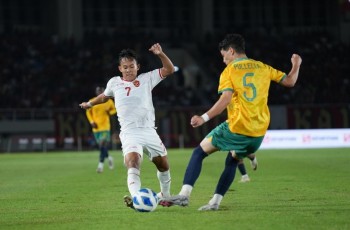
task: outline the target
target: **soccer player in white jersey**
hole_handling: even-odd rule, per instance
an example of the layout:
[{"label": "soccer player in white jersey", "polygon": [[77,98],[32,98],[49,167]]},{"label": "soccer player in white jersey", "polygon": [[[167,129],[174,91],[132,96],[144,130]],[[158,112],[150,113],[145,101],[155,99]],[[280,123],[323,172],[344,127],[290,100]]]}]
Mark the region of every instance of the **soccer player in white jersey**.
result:
[{"label": "soccer player in white jersey", "polygon": [[170,169],[167,156],[167,151],[156,131],[155,124],[155,114],[152,99],[152,89],[166,77],[174,72],[174,66],[172,62],[163,51],[159,43],[152,45],[149,51],[158,56],[162,63],[163,67],[138,75],[138,71],[140,67],[136,54],[133,50],[129,49],[122,50],[119,55],[119,70],[123,76],[112,77],[108,82],[104,92],[89,102],[84,102],[80,104],[81,108],[88,109],[95,105],[106,102],[110,98],[114,98],[116,108],[118,112],[118,118],[121,128],[120,137],[124,159],[124,163],[127,169],[127,184],[131,196],[125,196],[124,201],[127,206],[133,208],[132,197],[141,187],[140,172],[140,168],[143,157],[144,149],[148,157],[155,165],[157,169],[157,174],[160,184],[160,193],[157,195],[161,198],[170,196],[170,186],[171,182]]}]

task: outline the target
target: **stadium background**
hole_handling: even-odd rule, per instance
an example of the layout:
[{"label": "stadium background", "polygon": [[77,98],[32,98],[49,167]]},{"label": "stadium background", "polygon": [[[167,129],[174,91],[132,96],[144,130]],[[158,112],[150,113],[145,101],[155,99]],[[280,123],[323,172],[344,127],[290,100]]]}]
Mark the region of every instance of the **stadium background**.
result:
[{"label": "stadium background", "polygon": [[[44,151],[54,149],[89,149],[94,147],[91,131],[83,110],[77,106],[80,102],[93,96],[96,85],[104,86],[110,77],[118,75],[116,57],[121,49],[129,47],[138,51],[141,57],[141,72],[160,66],[159,61],[146,51],[153,42],[160,42],[167,53],[180,70],[155,89],[154,94],[158,131],[168,147],[190,147],[198,143],[211,128],[224,119],[225,115],[218,117],[199,129],[193,129],[188,125],[192,114],[205,112],[217,98],[218,77],[224,66],[217,48],[218,43],[226,33],[242,33],[246,39],[248,57],[259,60],[285,71],[289,71],[291,53],[299,53],[303,59],[299,80],[296,87],[287,90],[275,84],[271,87],[269,100],[272,116],[270,129],[294,129],[349,128],[350,114],[350,48],[350,3],[346,0],[298,0],[292,1],[262,0],[248,1],[180,0],[176,1],[142,0],[117,1],[111,0],[0,0],[0,152],[27,151]],[[118,143],[115,137],[113,146],[118,149]],[[114,132],[119,132],[115,121]]]}]

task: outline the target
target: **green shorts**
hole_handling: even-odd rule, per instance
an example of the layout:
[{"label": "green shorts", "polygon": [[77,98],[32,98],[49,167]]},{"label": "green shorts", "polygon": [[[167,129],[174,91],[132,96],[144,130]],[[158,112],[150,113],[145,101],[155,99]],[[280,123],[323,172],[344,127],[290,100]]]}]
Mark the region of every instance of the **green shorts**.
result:
[{"label": "green shorts", "polygon": [[100,132],[95,132],[93,133],[96,141],[99,145],[102,142],[109,142],[110,140],[110,131],[98,131]]},{"label": "green shorts", "polygon": [[227,122],[223,122],[211,131],[206,137],[207,138],[211,139],[212,145],[222,151],[229,151],[234,150],[239,158],[243,158],[252,153],[256,152],[260,146],[263,140],[264,136],[254,137],[247,136],[235,133],[232,133],[229,129]]}]

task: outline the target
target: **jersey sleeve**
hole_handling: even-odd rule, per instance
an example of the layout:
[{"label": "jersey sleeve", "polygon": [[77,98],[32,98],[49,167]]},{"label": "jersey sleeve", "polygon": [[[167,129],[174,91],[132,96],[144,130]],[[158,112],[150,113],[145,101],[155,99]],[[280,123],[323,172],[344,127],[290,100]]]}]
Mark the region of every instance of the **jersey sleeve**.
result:
[{"label": "jersey sleeve", "polygon": [[222,94],[225,91],[234,91],[233,87],[232,82],[230,79],[231,74],[232,70],[230,67],[226,67],[224,71],[221,73],[220,77],[218,90],[218,94]]},{"label": "jersey sleeve", "polygon": [[107,85],[105,89],[104,94],[106,97],[114,97],[113,91],[112,89],[112,85],[115,80],[116,77],[114,77],[110,79],[107,83]]},{"label": "jersey sleeve", "polygon": [[150,81],[152,89],[164,79],[161,74],[160,71],[160,69],[157,69],[144,73],[138,76],[138,78],[143,79],[145,79],[145,81]]},{"label": "jersey sleeve", "polygon": [[276,82],[278,83],[282,81],[286,76],[286,73],[283,72],[279,70],[275,69],[272,67],[267,65],[268,68],[270,73],[271,80]]}]

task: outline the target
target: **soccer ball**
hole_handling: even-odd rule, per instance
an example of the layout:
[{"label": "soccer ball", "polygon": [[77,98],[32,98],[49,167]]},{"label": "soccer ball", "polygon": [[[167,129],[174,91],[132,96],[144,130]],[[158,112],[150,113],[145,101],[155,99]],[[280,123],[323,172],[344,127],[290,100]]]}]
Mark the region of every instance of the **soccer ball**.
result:
[{"label": "soccer ball", "polygon": [[158,198],[155,192],[152,190],[148,188],[142,188],[132,197],[134,209],[140,212],[151,212],[155,210],[158,204]]}]

